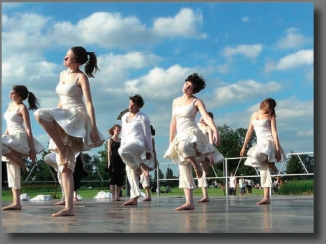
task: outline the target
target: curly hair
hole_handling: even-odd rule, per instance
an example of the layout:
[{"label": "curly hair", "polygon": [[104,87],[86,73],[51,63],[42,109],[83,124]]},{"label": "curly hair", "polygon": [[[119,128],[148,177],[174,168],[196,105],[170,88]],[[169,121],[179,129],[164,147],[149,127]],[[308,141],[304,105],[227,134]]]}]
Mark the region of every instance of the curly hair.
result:
[{"label": "curly hair", "polygon": [[196,73],[194,73],[190,75],[185,79],[185,82],[189,81],[190,82],[193,84],[193,94],[197,93],[204,89],[206,85],[205,79],[201,76],[200,76]]},{"label": "curly hair", "polygon": [[133,103],[137,104],[137,106],[141,108],[143,107],[145,103],[141,95],[137,94],[133,96],[130,96],[129,98]]}]

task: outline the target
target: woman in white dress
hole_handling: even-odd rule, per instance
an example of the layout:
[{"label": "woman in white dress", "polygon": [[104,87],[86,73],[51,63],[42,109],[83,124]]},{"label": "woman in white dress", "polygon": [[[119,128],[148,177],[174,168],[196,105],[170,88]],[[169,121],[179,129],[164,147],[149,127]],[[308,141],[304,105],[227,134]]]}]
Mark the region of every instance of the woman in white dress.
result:
[{"label": "woman in white dress", "polygon": [[144,165],[141,165],[142,170],[142,174],[140,176],[140,180],[142,184],[143,189],[145,189],[146,195],[146,197],[142,200],[145,201],[151,201],[151,195],[150,184],[149,171],[152,171],[157,168],[158,164],[157,156],[156,153],[154,135],[155,137],[155,130],[151,124],[150,126],[152,138],[152,149],[153,147],[152,155],[150,160],[146,159],[146,157],[145,155],[142,157]]},{"label": "woman in white dress", "polygon": [[264,196],[262,200],[256,203],[259,205],[262,204],[270,204],[270,198],[269,191],[272,184],[271,174],[269,169],[272,169],[273,171],[277,171],[275,164],[277,162],[283,161],[287,158],[279,142],[276,123],[276,112],[275,114],[276,101],[272,98],[267,98],[260,103],[260,110],[252,114],[250,120],[249,126],[247,131],[242,149],[239,154],[242,158],[245,154],[246,147],[254,130],[257,138],[257,144],[248,150],[245,165],[253,167],[259,167],[261,178],[261,185],[264,189]]},{"label": "woman in white dress", "polygon": [[[7,162],[8,186],[12,188],[13,200],[12,204],[2,208],[2,210],[21,210],[20,192],[21,186],[20,180],[21,174],[21,169],[25,171],[26,167],[22,159],[29,157],[34,164],[36,161],[36,155],[40,153],[45,149],[33,136],[30,118],[28,110],[34,110],[38,108],[38,100],[32,92],[29,92],[27,88],[23,85],[14,85],[10,94],[10,98],[12,101],[9,105],[4,115],[7,124],[7,128],[2,136],[2,161]],[[28,98],[29,108],[22,102]]]},{"label": "woman in white dress", "polygon": [[204,120],[213,132],[213,141],[217,146],[219,143],[219,137],[218,130],[214,122],[207,112],[205,105],[201,100],[196,98],[193,94],[197,93],[204,89],[206,85],[206,83],[204,79],[196,73],[194,73],[186,78],[183,87],[183,95],[173,100],[172,111],[172,117],[170,125],[170,144],[164,156],[164,158],[170,159],[179,164],[180,175],[179,180],[179,188],[184,188],[186,203],[174,210],[194,210],[193,195],[193,189],[196,187],[192,173],[192,165],[198,178],[201,178],[203,174],[198,158],[214,153],[215,149],[211,147],[207,137],[202,132],[199,128],[195,120],[198,111],[199,111]]},{"label": "woman in white dress", "polygon": [[[95,115],[90,88],[89,78],[94,77],[93,73],[98,70],[96,56],[94,52],[87,52],[83,47],[77,46],[69,49],[64,59],[64,64],[68,69],[61,72],[59,82],[56,88],[56,91],[60,98],[57,108],[38,109],[34,114],[39,123],[51,138],[49,145],[50,150],[57,153],[57,158],[58,168],[62,173],[62,183],[64,188],[65,198],[65,208],[61,211],[52,215],[53,217],[74,215],[73,206],[73,173],[75,166],[75,154],[83,151],[87,151],[92,148],[101,146],[105,140],[103,135],[98,131],[96,123]],[[84,69],[85,73],[80,70],[80,66],[85,64]]]},{"label": "woman in white dress", "polygon": [[[203,175],[202,177],[198,179],[198,187],[202,189],[203,197],[199,200],[196,202],[199,203],[209,202],[209,198],[207,189],[208,187],[208,183],[206,178],[208,175],[209,171],[209,167],[215,165],[215,164],[223,162],[224,158],[224,156],[214,147],[213,140],[213,132],[211,128],[206,124],[202,117],[201,117],[198,124],[199,129],[208,137],[210,145],[215,148],[215,149],[214,153],[207,156],[205,156],[200,159],[200,163],[202,167],[203,171]],[[214,119],[213,113],[212,112],[208,112],[209,116],[213,119]]]}]

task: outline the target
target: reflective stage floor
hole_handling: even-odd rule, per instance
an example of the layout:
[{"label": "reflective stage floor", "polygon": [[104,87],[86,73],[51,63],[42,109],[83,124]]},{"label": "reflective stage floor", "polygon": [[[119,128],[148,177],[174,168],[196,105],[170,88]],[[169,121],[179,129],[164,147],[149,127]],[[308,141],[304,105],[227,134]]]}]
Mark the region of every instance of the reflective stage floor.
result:
[{"label": "reflective stage floor", "polygon": [[[2,233],[314,233],[314,196],[277,196],[273,195],[271,205],[256,205],[262,196],[245,196],[213,197],[209,203],[195,203],[195,211],[175,211],[174,209],[184,203],[185,199],[181,197],[153,196],[151,202],[141,202],[136,206],[123,206],[123,202],[113,202],[109,199],[83,199],[75,204],[75,216],[63,217],[51,217],[52,213],[58,212],[63,207],[53,205],[58,200],[53,200],[41,202],[27,201],[22,202],[23,206],[21,211],[2,211]],[[10,202],[2,202],[2,206],[6,206]],[[121,199],[128,200],[125,196]]]}]

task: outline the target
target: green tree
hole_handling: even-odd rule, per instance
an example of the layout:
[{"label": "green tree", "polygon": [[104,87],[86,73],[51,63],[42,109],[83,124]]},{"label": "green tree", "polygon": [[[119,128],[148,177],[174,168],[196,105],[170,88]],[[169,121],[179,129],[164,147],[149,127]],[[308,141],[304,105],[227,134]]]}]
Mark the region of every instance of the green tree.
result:
[{"label": "green tree", "polygon": [[[288,161],[286,167],[286,173],[289,174],[302,174],[307,173],[302,165],[302,164],[303,163],[309,174],[314,172],[314,158],[308,155],[291,155],[291,156]],[[296,179],[300,179],[303,177],[299,176],[294,176],[289,178]],[[305,177],[308,178],[314,178],[311,176],[309,177]],[[300,161],[299,157],[301,158],[302,162]]]}]

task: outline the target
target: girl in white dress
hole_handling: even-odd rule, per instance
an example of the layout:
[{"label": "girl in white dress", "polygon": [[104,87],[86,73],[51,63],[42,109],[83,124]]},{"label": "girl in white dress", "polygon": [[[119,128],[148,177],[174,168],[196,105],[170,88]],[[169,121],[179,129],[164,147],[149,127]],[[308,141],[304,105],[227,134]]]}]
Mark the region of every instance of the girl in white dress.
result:
[{"label": "girl in white dress", "polygon": [[[26,166],[23,161],[23,158],[29,157],[34,164],[36,161],[36,155],[42,152],[45,148],[33,137],[30,118],[28,110],[34,110],[38,108],[38,100],[33,93],[28,91],[26,87],[22,85],[14,85],[10,94],[10,99],[13,101],[9,104],[8,108],[4,114],[4,117],[7,123],[7,127],[2,137],[2,161],[7,162],[8,186],[12,188],[13,200],[12,204],[1,209],[4,210],[21,210],[20,191],[21,187],[20,180],[21,172],[20,168],[26,172]],[[22,102],[28,98],[29,108]]]},{"label": "girl in white dress", "polygon": [[183,87],[183,96],[174,99],[172,107],[172,117],[170,125],[170,144],[164,156],[164,158],[170,159],[179,164],[180,175],[179,182],[179,188],[184,188],[186,203],[174,210],[194,210],[193,197],[193,189],[196,187],[192,173],[192,165],[198,178],[201,178],[203,174],[198,158],[214,153],[215,149],[211,147],[207,137],[202,132],[199,128],[195,120],[198,111],[199,111],[204,120],[213,132],[213,141],[217,146],[220,140],[217,127],[212,119],[208,114],[204,103],[193,95],[194,94],[199,92],[205,88],[206,84],[205,80],[196,73],[194,73],[186,78]]},{"label": "girl in white dress", "polygon": [[[214,153],[207,156],[205,156],[200,159],[200,163],[202,167],[203,171],[203,175],[202,177],[198,179],[198,187],[202,189],[203,197],[199,200],[196,202],[199,203],[209,202],[209,198],[207,189],[208,187],[208,183],[206,178],[209,172],[209,167],[222,162],[224,161],[224,157],[216,148],[214,152]],[[201,117],[198,124],[199,129],[208,137],[210,145],[214,148],[213,137],[213,132],[211,128],[206,124],[202,117]],[[212,112],[208,112],[209,116],[213,119],[214,119],[213,113]]]},{"label": "girl in white dress", "polygon": [[261,185],[264,189],[264,197],[261,201],[257,202],[258,205],[263,204],[270,204],[270,199],[269,190],[272,185],[272,181],[269,168],[274,171],[278,171],[274,163],[286,160],[286,156],[279,142],[276,123],[276,112],[275,114],[276,101],[272,98],[267,98],[260,103],[260,110],[252,114],[250,120],[249,126],[247,131],[242,149],[240,152],[240,156],[243,157],[245,153],[246,146],[254,130],[257,138],[257,144],[248,150],[245,165],[253,167],[259,167],[261,178]]},{"label": "girl in white dress", "polygon": [[[87,52],[84,47],[77,46],[69,49],[64,59],[64,64],[68,69],[60,72],[60,80],[56,88],[56,91],[60,98],[57,108],[38,109],[34,114],[37,120],[50,137],[49,149],[53,152],[56,152],[57,158],[58,168],[62,173],[62,183],[64,188],[65,198],[65,208],[61,211],[52,215],[53,217],[62,216],[69,216],[74,215],[73,206],[73,173],[75,166],[75,154],[83,151],[87,151],[92,148],[101,146],[105,140],[103,135],[98,131],[96,123],[95,115],[90,88],[90,84],[88,78],[94,77],[93,75],[98,69],[96,56],[94,52]],[[80,66],[85,64],[84,69],[85,73],[80,70]]]},{"label": "girl in white dress", "polygon": [[[149,171],[152,171],[157,168],[158,164],[157,156],[156,153],[154,135],[155,137],[155,130],[152,125],[150,125],[152,138],[152,149],[153,147],[152,155],[150,160],[146,159],[146,157],[144,154],[143,157],[142,157],[144,165],[141,166],[142,170],[142,174],[140,176],[140,180],[142,184],[143,189],[145,189],[146,193],[146,198],[143,199],[143,201],[151,201],[151,195],[150,184]],[[144,166],[145,164],[145,168]]]}]

